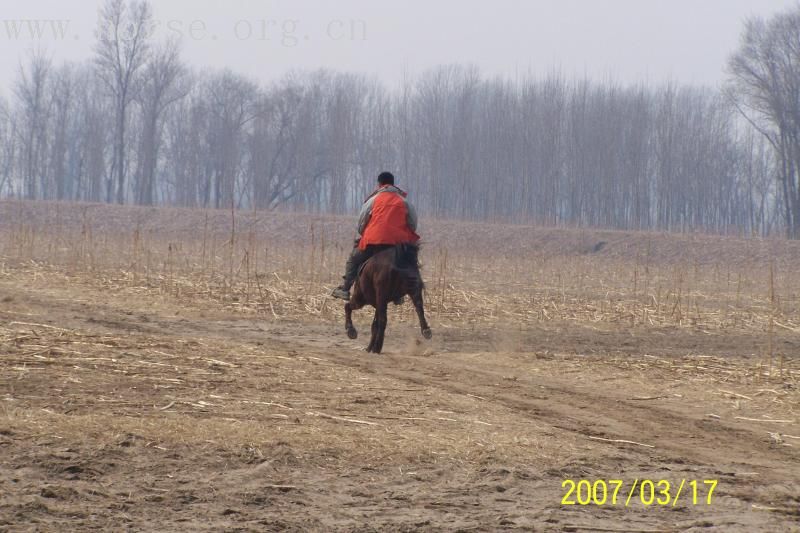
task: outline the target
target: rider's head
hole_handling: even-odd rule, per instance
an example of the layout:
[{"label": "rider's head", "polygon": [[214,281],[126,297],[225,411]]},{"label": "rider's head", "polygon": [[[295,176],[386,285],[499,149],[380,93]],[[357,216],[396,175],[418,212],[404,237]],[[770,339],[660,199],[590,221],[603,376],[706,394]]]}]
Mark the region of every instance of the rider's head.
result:
[{"label": "rider's head", "polygon": [[379,186],[390,185],[394,185],[394,177],[392,173],[388,172],[383,172],[378,175],[377,181]]}]

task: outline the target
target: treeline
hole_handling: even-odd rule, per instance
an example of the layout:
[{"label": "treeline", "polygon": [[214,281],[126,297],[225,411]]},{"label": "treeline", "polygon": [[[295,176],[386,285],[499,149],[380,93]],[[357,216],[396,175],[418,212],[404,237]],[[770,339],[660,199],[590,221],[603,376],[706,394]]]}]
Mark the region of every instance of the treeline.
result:
[{"label": "treeline", "polygon": [[44,53],[32,54],[22,62],[9,100],[0,102],[0,194],[20,198],[256,209],[283,208],[340,213],[353,212],[371,188],[379,170],[393,170],[424,216],[561,225],[765,235],[785,231],[783,212],[785,189],[776,186],[777,160],[768,142],[738,119],[737,111],[720,92],[671,84],[648,86],[565,78],[557,72],[541,78],[489,79],[471,67],[443,66],[389,88],[369,77],[328,71],[294,73],[266,86],[230,71],[194,72],[182,62],[176,42],[158,42],[148,29],[153,21],[148,3],[108,0],[100,15],[103,31],[92,59],[83,64],[54,64]]}]

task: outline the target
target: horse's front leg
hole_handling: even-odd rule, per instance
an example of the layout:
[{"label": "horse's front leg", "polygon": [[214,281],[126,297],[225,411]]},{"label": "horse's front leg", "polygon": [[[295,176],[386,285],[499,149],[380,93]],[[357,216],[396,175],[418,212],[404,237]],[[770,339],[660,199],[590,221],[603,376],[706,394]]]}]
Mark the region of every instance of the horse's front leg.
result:
[{"label": "horse's front leg", "polygon": [[353,305],[349,301],[345,305],[345,326],[347,334],[350,339],[357,339],[358,333],[354,326],[352,322],[352,312],[354,309]]},{"label": "horse's front leg", "polygon": [[430,339],[432,336],[432,332],[425,317],[423,302],[422,289],[418,287],[413,290],[410,295],[412,301],[418,316],[422,334],[426,339]]}]

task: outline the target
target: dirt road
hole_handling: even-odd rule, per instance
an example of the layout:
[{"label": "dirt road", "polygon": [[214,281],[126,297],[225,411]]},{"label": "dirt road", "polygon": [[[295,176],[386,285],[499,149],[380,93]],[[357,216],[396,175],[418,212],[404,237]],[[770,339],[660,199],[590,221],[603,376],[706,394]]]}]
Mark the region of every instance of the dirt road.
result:
[{"label": "dirt road", "polygon": [[[75,279],[33,276],[8,270],[0,280],[0,529],[12,531],[96,530],[354,530],[418,530],[668,531],[716,528],[727,531],[800,531],[800,361],[787,361],[783,379],[756,379],[755,361],[764,341],[745,332],[711,333],[684,329],[604,327],[568,322],[549,322],[533,328],[485,329],[433,320],[435,338],[426,344],[412,325],[390,322],[385,355],[375,356],[361,352],[368,317],[361,313],[361,340],[348,341],[339,323],[290,322],[200,308],[149,294],[118,294]],[[566,480],[623,480],[616,505],[562,505]],[[634,482],[669,480],[673,499],[682,480],[699,480],[697,505],[684,493],[675,505],[642,504],[641,486],[625,506]],[[786,353],[800,353],[800,335],[785,331],[776,341]],[[708,506],[706,480],[718,481]]]}]

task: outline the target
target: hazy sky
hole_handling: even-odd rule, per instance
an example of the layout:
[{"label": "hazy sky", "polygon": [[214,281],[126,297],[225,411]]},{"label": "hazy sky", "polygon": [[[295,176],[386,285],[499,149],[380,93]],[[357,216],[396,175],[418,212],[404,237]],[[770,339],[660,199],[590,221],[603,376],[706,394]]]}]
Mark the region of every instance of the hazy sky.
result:
[{"label": "hazy sky", "polygon": [[[281,1],[231,0],[151,0],[161,35],[181,35],[185,60],[196,66],[226,67],[262,80],[274,79],[291,69],[329,68],[374,74],[391,85],[399,80],[403,71],[415,74],[437,64],[466,63],[477,65],[486,73],[512,76],[528,72],[543,73],[556,67],[565,73],[597,77],[612,76],[623,81],[659,81],[670,77],[682,82],[715,85],[723,79],[726,58],[737,45],[743,20],[750,15],[767,16],[797,4],[796,0],[421,0],[390,1],[362,0],[303,0]],[[55,59],[81,60],[91,57],[99,0],[0,0],[0,85],[6,88],[25,52],[35,46],[43,46]],[[42,39],[32,38],[30,24],[19,20],[66,20],[58,25],[39,21]]]}]

